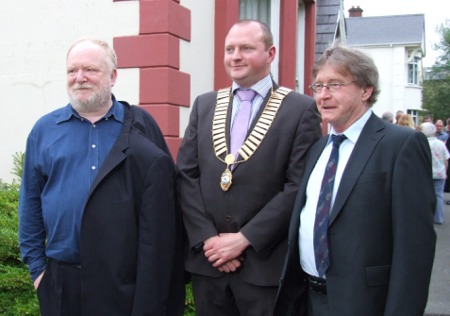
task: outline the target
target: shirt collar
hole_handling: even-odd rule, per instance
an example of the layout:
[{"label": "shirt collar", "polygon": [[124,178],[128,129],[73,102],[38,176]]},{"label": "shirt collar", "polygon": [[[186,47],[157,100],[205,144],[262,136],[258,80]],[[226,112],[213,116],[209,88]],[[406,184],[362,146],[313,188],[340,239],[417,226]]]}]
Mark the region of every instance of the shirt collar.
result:
[{"label": "shirt collar", "polygon": [[[356,143],[362,131],[362,130],[369,119],[372,113],[372,109],[368,109],[365,113],[346,130],[341,134],[345,134],[347,138],[347,139],[354,143]],[[331,141],[331,135],[333,134],[337,135],[340,134],[336,132],[332,126],[331,128],[330,135],[327,144]]]},{"label": "shirt collar", "polygon": [[[113,94],[112,96],[112,105],[108,112],[102,117],[105,118],[113,118],[117,121],[123,123],[124,119],[124,109],[122,104],[116,100],[115,96]],[[61,113],[57,121],[57,124],[68,121],[73,117],[76,117],[81,119],[81,117],[77,112],[72,106],[69,102],[66,106]]]},{"label": "shirt collar", "polygon": [[[271,76],[269,73],[268,75],[256,83],[252,85],[249,89],[255,90],[258,95],[259,95],[263,98],[267,95],[268,91],[272,89],[273,85]],[[233,82],[232,85],[232,90],[233,96],[237,89],[241,89],[241,88],[237,83]]]}]

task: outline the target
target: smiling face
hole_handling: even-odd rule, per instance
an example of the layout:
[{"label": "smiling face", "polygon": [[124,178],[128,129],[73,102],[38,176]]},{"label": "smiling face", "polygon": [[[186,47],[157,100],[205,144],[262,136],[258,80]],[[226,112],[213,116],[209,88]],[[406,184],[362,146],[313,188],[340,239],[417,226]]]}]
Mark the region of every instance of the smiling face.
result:
[{"label": "smiling face", "polygon": [[117,72],[108,62],[108,56],[104,49],[95,43],[88,41],[82,41],[71,49],[67,57],[67,88],[71,104],[79,113],[92,113],[111,106],[111,89],[114,84],[117,77]]},{"label": "smiling face", "polygon": [[[369,87],[364,88],[360,87],[354,82],[351,84],[343,86],[338,91],[330,92],[328,88],[324,88],[321,92],[315,92],[315,99],[323,120],[331,124],[338,133],[342,133],[362,116],[369,108],[368,100],[372,94],[373,88]],[[355,79],[350,75],[337,70],[337,68],[327,63],[318,71],[314,83],[320,83],[324,84],[333,83],[341,83],[353,81]]]},{"label": "smiling face", "polygon": [[270,65],[274,58],[275,54],[275,46],[266,47],[264,40],[264,34],[261,25],[256,22],[248,22],[250,23],[236,24],[230,30],[225,41],[225,48],[224,63],[226,71],[231,79],[241,87],[248,88],[269,74],[270,70]]}]

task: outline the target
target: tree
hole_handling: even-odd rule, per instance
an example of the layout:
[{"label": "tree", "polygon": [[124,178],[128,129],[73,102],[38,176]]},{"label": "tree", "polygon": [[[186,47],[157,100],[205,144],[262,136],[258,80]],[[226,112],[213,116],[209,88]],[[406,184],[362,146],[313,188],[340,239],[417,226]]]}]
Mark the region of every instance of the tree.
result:
[{"label": "tree", "polygon": [[435,63],[432,67],[428,79],[423,82],[423,108],[427,114],[432,116],[435,119],[441,119],[445,120],[450,117],[450,19],[447,19],[444,23],[437,27],[437,31],[440,36],[440,42],[434,45],[434,47],[440,53]]}]

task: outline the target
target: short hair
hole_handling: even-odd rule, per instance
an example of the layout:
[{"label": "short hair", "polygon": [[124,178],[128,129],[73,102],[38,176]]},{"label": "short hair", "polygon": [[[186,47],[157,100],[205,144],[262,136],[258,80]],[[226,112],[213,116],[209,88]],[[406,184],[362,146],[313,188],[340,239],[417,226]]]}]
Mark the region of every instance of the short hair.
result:
[{"label": "short hair", "polygon": [[429,122],[425,122],[421,124],[421,132],[427,137],[431,137],[435,136],[436,130],[436,128],[434,124]]},{"label": "short hair", "polygon": [[105,41],[99,39],[93,38],[84,37],[76,40],[71,44],[68,50],[66,57],[67,58],[73,48],[79,44],[83,42],[90,42],[104,49],[104,50],[108,57],[107,62],[111,71],[112,72],[117,69],[117,57],[115,52],[113,48]]},{"label": "short hair", "polygon": [[233,25],[233,26],[242,25],[247,25],[252,23],[256,23],[260,26],[262,33],[262,40],[265,45],[266,50],[268,50],[272,45],[273,47],[273,36],[269,27],[263,22],[258,20],[250,19],[242,19],[244,20],[240,20]]},{"label": "short hair", "polygon": [[393,122],[394,117],[392,112],[387,111],[389,112],[385,112],[382,114],[382,118],[384,121]]},{"label": "short hair", "polygon": [[335,67],[338,72],[344,75],[351,75],[354,79],[355,84],[360,87],[372,87],[373,91],[368,101],[370,107],[375,103],[380,92],[379,85],[379,74],[373,60],[367,55],[362,52],[355,49],[338,44],[337,44],[325,50],[323,54],[315,64],[312,71],[313,79],[315,79],[319,71],[327,64]]}]

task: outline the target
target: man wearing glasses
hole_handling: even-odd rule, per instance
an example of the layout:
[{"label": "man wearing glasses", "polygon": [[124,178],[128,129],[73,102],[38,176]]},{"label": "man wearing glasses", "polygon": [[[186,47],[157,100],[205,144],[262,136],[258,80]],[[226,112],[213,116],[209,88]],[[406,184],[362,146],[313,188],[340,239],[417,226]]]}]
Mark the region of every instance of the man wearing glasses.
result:
[{"label": "man wearing glasses", "polygon": [[420,133],[385,122],[374,114],[371,109],[379,93],[378,72],[372,60],[361,52],[340,46],[327,49],[313,69],[314,82],[311,86],[322,118],[331,125],[330,135],[315,144],[310,151],[291,220],[289,234],[289,247],[283,271],[274,316],[298,315],[321,316],[423,315],[427,300],[428,290],[434,255],[436,237],[433,227],[433,211],[436,204],[432,179],[430,150],[426,138]]}]

